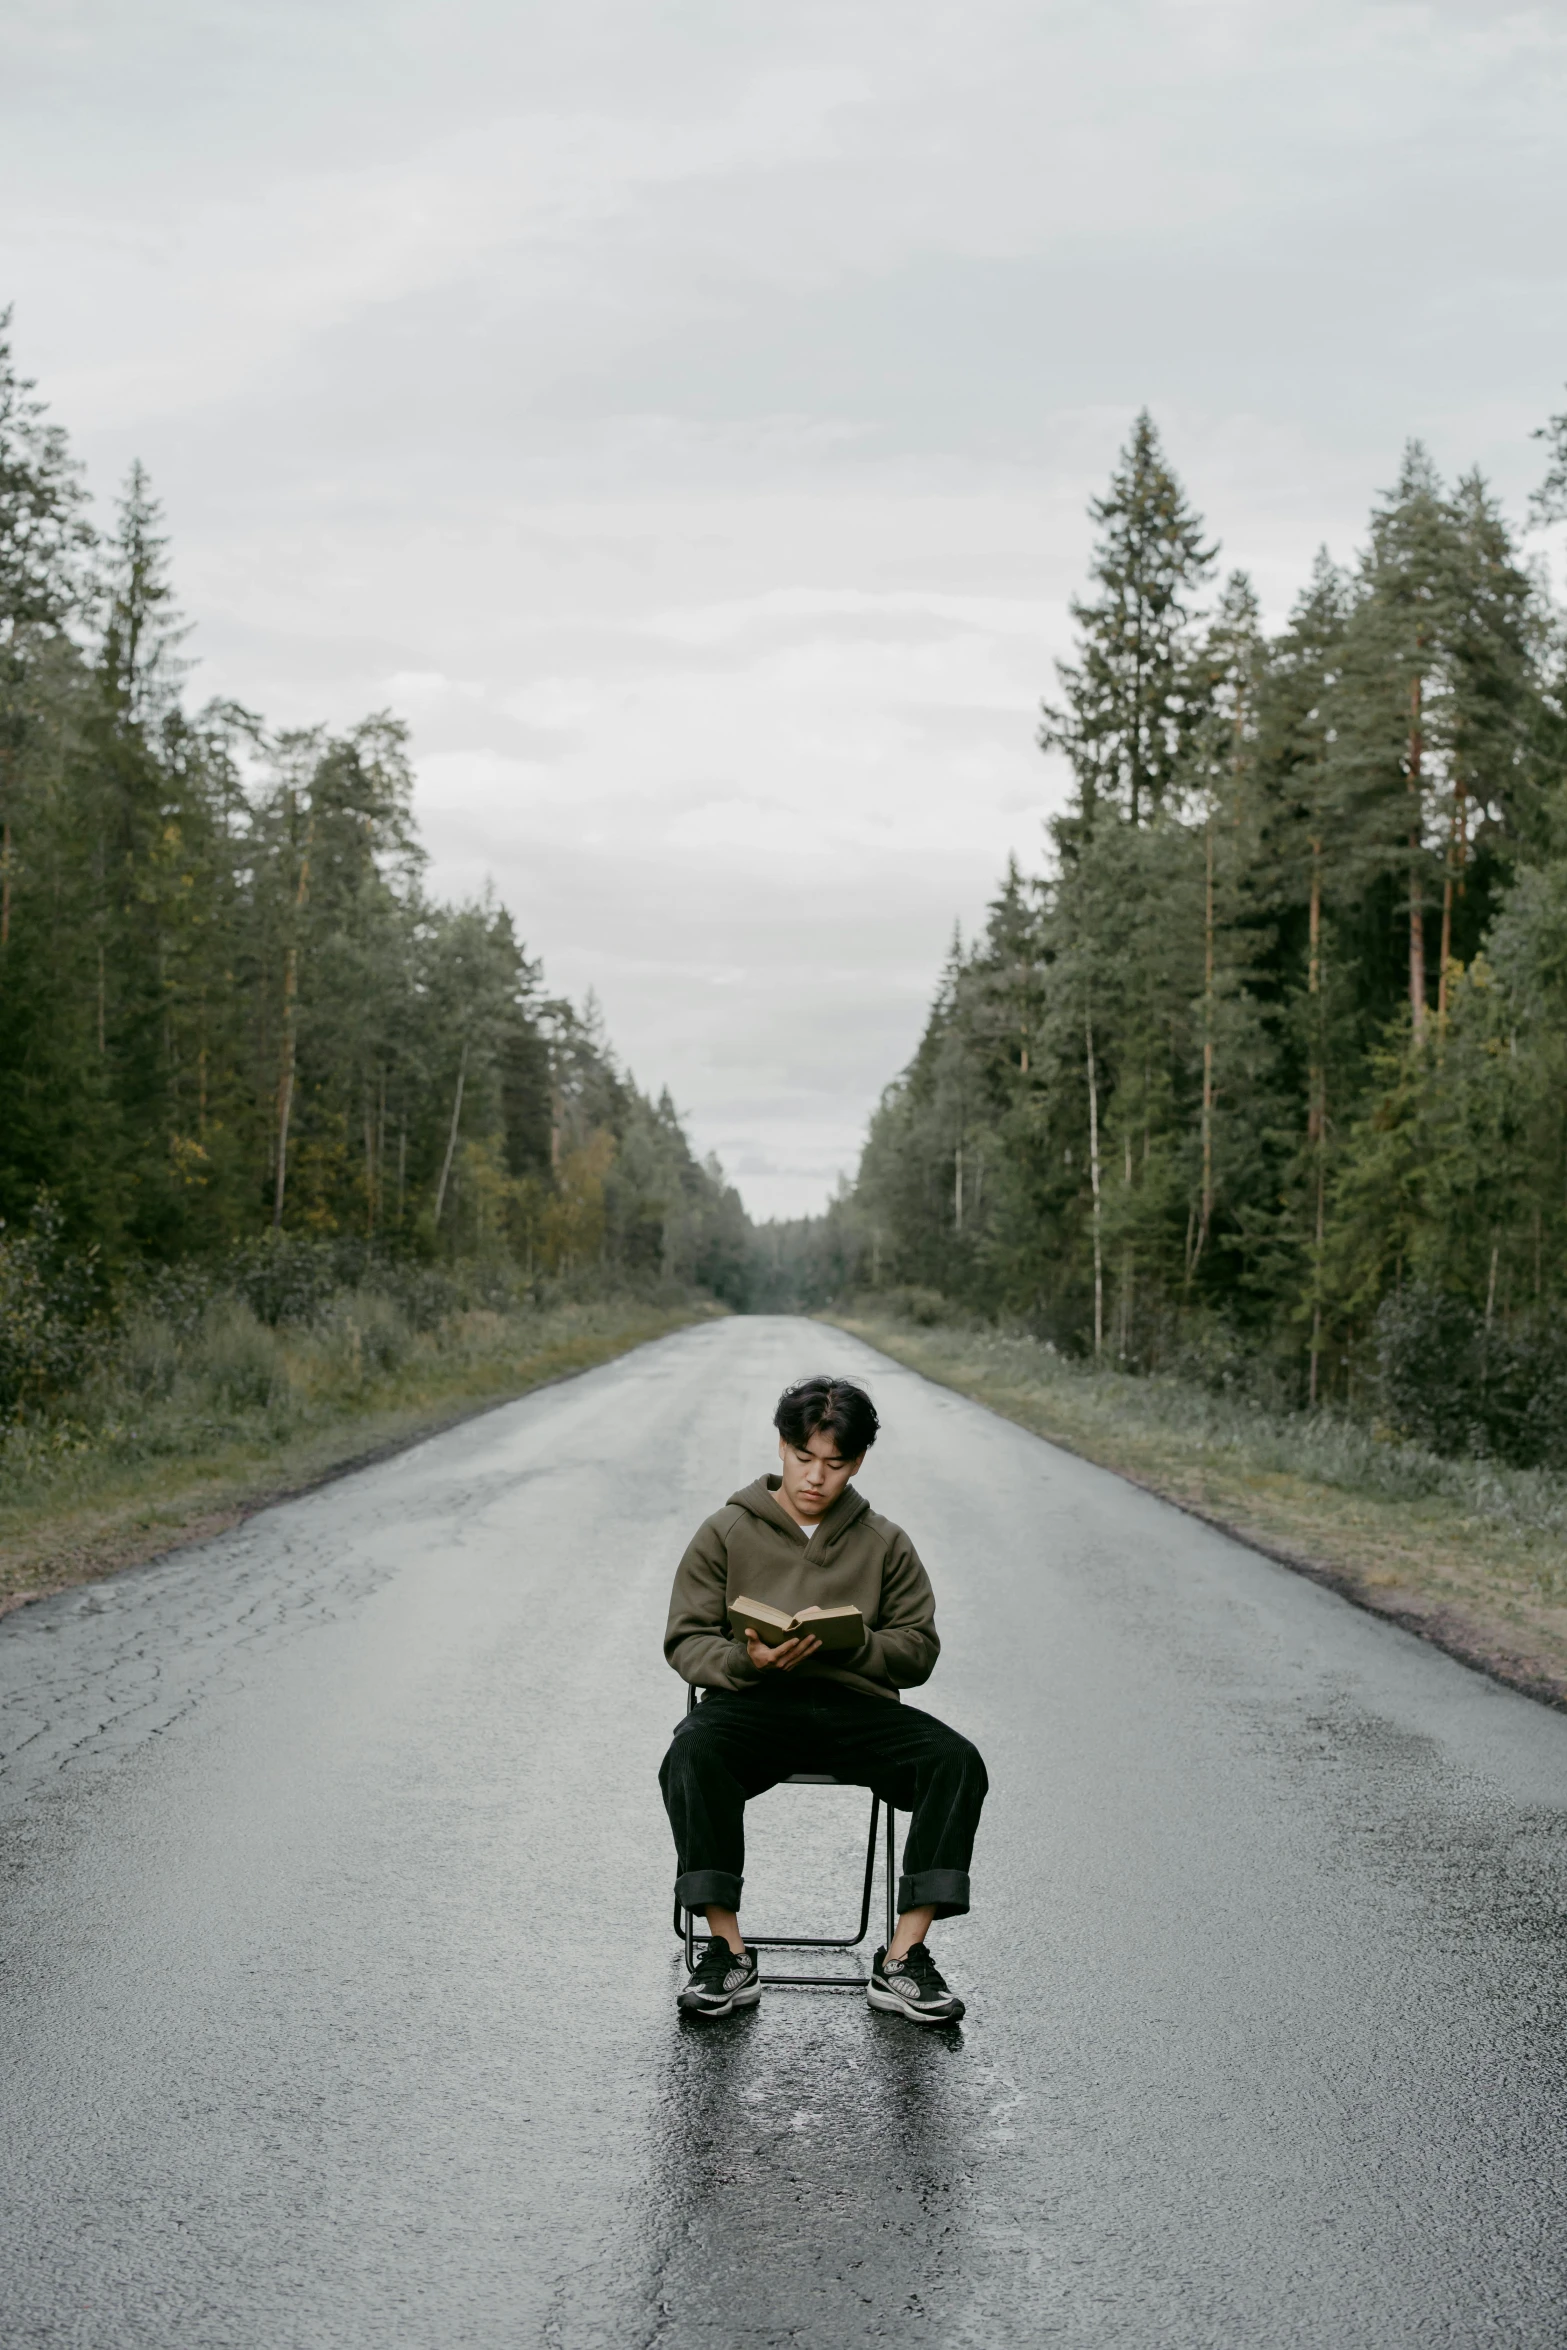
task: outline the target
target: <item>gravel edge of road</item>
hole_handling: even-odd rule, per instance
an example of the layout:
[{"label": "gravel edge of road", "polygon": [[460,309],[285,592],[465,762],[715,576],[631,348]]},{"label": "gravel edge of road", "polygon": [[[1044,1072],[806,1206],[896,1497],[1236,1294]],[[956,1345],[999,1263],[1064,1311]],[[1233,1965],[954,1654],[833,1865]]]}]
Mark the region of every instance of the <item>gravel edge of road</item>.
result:
[{"label": "gravel edge of road", "polygon": [[873,1346],[908,1368],[1068,1453],[1106,1471],[1290,1571],[1318,1583],[1356,1607],[1408,1631],[1473,1670],[1552,1709],[1567,1713],[1567,1678],[1511,1646],[1484,1625],[1461,1610],[1402,1591],[1384,1594],[1348,1569],[1279,1542],[1198,1502],[1055,1431],[1048,1434],[980,1389],[925,1358],[917,1341],[876,1322],[818,1314],[813,1318]]},{"label": "gravel edge of road", "polygon": [[[0,1620],[38,1601],[142,1567],[236,1527],[265,1510],[313,1493],[454,1428],[544,1389],[566,1383],[676,1331],[707,1321],[729,1310],[713,1304],[667,1314],[660,1329],[604,1338],[587,1359],[519,1380],[449,1409],[434,1408],[391,1433],[327,1461],[316,1460],[295,1475],[285,1472],[236,1491],[232,1497],[155,1528],[115,1527],[106,1530],[100,1544],[91,1542],[65,1572],[17,1591],[0,1591]],[[193,1503],[199,1489],[193,1478]]]}]

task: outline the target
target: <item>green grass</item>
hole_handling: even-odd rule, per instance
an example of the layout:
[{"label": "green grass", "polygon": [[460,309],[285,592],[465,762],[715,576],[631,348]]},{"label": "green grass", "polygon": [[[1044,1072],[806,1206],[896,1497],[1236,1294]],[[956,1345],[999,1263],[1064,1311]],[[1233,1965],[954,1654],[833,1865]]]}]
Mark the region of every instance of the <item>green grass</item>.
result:
[{"label": "green grass", "polygon": [[1443,1458],[1336,1415],[1273,1412],[1173,1377],[1132,1377],[1071,1362],[1038,1340],[996,1331],[922,1326],[866,1309],[827,1318],[923,1374],[1287,1559],[1515,1684],[1567,1703],[1567,1476]]},{"label": "green grass", "polygon": [[687,1299],[657,1304],[628,1297],[499,1312],[477,1309],[451,1314],[432,1329],[417,1329],[394,1300],[371,1288],[341,1292],[311,1324],[269,1327],[233,1296],[214,1299],[187,1332],[154,1315],[132,1322],[82,1389],[46,1416],[12,1426],[0,1438],[0,1606],[136,1562],[450,1422],[596,1364],[720,1309]]}]

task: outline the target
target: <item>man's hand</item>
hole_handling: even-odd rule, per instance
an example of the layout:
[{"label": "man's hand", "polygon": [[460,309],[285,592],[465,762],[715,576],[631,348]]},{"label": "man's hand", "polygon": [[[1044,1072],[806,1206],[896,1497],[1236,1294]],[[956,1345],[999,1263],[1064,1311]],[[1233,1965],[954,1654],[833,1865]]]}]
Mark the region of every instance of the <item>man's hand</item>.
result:
[{"label": "man's hand", "polygon": [[812,1634],[797,1635],[772,1648],[763,1645],[754,1628],[747,1625],[745,1635],[749,1660],[759,1670],[789,1671],[821,1648],[821,1641]]}]

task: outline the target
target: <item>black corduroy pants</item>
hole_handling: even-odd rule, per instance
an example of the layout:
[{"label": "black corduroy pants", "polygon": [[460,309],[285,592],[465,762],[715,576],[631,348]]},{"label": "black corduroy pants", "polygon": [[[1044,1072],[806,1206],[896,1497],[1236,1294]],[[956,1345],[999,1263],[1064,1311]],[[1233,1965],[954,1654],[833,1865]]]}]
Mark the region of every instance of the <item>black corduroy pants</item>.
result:
[{"label": "black corduroy pants", "polygon": [[710,1905],[738,1911],[743,1888],[745,1803],[796,1772],[823,1773],[866,1787],[911,1818],[896,1899],[899,1912],[931,1903],[940,1917],[961,1914],[970,1908],[969,1860],[989,1779],[977,1748],[938,1719],[909,1706],[820,1679],[800,1680],[776,1672],[744,1692],[710,1691],[679,1726],[660,1769],[660,1781],[677,1851],[676,1897],[684,1909],[700,1912]]}]

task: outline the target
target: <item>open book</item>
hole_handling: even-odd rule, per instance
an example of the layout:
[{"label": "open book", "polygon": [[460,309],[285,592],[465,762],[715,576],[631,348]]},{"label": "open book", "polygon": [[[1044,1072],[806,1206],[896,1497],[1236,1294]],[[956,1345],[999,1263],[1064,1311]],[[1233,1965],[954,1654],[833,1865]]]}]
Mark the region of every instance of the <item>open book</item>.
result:
[{"label": "open book", "polygon": [[861,1609],[852,1606],[831,1608],[807,1607],[792,1615],[741,1595],[729,1604],[728,1614],[737,1636],[743,1638],[747,1626],[753,1627],[763,1644],[771,1649],[794,1635],[815,1635],[824,1650],[851,1650],[860,1647],[866,1638],[866,1628]]}]

